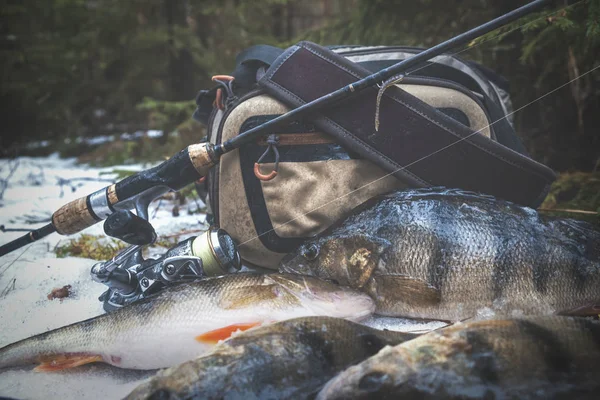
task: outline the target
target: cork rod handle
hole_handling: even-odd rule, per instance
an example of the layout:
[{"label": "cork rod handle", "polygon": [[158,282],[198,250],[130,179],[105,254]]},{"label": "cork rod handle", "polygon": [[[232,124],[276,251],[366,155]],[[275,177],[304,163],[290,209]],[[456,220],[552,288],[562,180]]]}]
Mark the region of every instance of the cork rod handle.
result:
[{"label": "cork rod handle", "polygon": [[218,162],[218,158],[215,154],[213,145],[209,143],[192,144],[175,156],[156,167],[135,174],[113,185],[64,205],[53,214],[52,223],[59,234],[68,235],[76,233],[104,219],[114,211],[114,206],[121,201],[129,200],[154,186],[165,186],[176,190],[208,174],[210,168]]},{"label": "cork rod handle", "polygon": [[89,196],[85,196],[76,200],[69,202],[57,210],[52,217],[52,222],[58,233],[62,235],[68,235],[76,233],[94,224],[100,220],[96,219],[89,209],[87,198]]}]

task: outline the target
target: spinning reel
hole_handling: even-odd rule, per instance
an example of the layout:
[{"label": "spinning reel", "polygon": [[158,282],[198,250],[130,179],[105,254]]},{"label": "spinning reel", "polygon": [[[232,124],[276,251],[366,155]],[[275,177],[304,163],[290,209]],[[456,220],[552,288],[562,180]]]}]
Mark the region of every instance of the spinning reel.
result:
[{"label": "spinning reel", "polygon": [[109,312],[142,299],[158,292],[166,287],[207,277],[221,275],[239,270],[241,266],[241,260],[234,241],[224,230],[211,228],[200,236],[189,238],[179,243],[159,258],[143,259],[142,252],[144,246],[154,243],[157,237],[155,230],[148,220],[147,207],[153,196],[141,196],[136,202],[137,215],[128,210],[120,210],[108,216],[104,224],[104,230],[106,234],[132,244],[110,260],[95,264],[91,270],[92,280],[105,284],[109,289],[99,297],[105,310]]}]

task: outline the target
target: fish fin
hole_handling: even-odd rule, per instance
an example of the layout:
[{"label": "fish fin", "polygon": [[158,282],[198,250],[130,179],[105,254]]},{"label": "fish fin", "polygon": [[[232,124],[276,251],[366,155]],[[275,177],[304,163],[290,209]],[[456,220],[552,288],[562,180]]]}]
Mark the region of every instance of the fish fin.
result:
[{"label": "fish fin", "polygon": [[429,284],[425,281],[420,279],[402,275],[381,275],[374,277],[376,293],[379,297],[383,292],[387,298],[390,294],[396,298],[407,304],[418,306],[425,306],[436,305],[441,302],[441,291]]},{"label": "fish fin", "polygon": [[219,341],[228,339],[233,334],[238,331],[245,331],[256,326],[261,325],[261,322],[252,322],[246,323],[235,324],[227,326],[214,330],[204,333],[200,335],[195,338],[198,342],[215,344]]},{"label": "fish fin", "polygon": [[568,310],[562,311],[558,313],[559,315],[572,316],[583,316],[581,317],[590,316],[596,316],[600,314],[600,303],[596,302],[588,304]]},{"label": "fish fin", "polygon": [[265,301],[273,300],[277,298],[278,296],[276,285],[265,285],[261,286],[257,286],[237,288],[226,293],[224,293],[219,301],[219,306],[224,309],[238,309],[246,307],[250,305]]},{"label": "fish fin", "polygon": [[40,364],[33,370],[37,372],[55,372],[80,366],[85,364],[104,361],[101,355],[74,353],[76,354],[59,354],[48,356],[40,357]]}]

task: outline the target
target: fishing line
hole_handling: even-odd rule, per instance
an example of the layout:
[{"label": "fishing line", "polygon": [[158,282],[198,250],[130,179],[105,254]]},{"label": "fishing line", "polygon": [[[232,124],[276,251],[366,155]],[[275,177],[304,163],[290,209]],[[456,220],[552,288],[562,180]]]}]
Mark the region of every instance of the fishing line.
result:
[{"label": "fishing line", "polygon": [[[33,244],[32,242],[22,253],[21,253],[13,260],[8,263],[9,265],[0,272],[0,277],[17,261],[19,260],[21,256],[22,256],[30,249]],[[3,264],[1,268],[5,266],[7,264]]]},{"label": "fishing line", "polygon": [[509,117],[510,116],[539,101],[553,93],[567,86],[577,80],[591,73],[600,68],[600,64],[591,69],[541,96],[500,118],[486,126],[458,140],[406,165],[394,171],[384,175],[353,190],[321,205],[305,213],[256,236],[243,242],[238,246],[242,246],[262,236],[288,224],[313,212],[331,204],[352,194],[370,185],[388,177],[417,163],[424,160],[461,142],[488,128],[498,122]]}]

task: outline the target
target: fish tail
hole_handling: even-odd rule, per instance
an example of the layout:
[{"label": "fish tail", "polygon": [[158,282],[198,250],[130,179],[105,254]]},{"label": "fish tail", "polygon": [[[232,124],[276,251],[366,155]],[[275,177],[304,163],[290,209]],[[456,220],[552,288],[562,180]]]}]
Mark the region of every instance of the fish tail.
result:
[{"label": "fish tail", "polygon": [[100,361],[99,354],[88,352],[83,348],[90,337],[89,346],[94,345],[91,341],[91,333],[96,322],[92,319],[43,333],[11,344],[0,348],[0,369],[22,366],[36,363],[40,363],[38,370],[43,371],[51,370],[45,366],[51,363],[54,367],[62,364],[63,368],[54,368],[53,370],[63,369],[95,361]]},{"label": "fish tail", "polygon": [[35,363],[38,355],[30,350],[34,347],[33,342],[34,338],[25,339],[15,343],[6,346],[0,349],[0,369],[13,367]]}]

